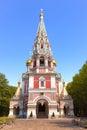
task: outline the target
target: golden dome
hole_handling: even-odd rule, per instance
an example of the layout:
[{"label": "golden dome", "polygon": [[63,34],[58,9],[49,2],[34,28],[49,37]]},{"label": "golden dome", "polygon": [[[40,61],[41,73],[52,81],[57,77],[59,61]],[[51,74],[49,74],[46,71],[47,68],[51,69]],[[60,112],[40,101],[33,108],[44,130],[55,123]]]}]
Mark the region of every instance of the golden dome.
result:
[{"label": "golden dome", "polygon": [[28,59],[26,62],[26,66],[30,65],[31,63],[31,59]]},{"label": "golden dome", "polygon": [[53,65],[56,66],[57,64],[55,60],[53,60]]}]

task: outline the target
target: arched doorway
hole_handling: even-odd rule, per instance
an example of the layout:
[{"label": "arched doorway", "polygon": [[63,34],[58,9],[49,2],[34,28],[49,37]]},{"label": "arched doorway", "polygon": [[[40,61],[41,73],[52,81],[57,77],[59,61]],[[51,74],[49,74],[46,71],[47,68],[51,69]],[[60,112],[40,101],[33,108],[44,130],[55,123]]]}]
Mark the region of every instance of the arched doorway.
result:
[{"label": "arched doorway", "polygon": [[19,106],[14,106],[13,113],[17,118],[19,115],[20,110]]},{"label": "arched doorway", "polygon": [[67,116],[69,112],[69,107],[70,106],[66,105],[64,107],[64,115]]},{"label": "arched doorway", "polygon": [[48,118],[49,110],[48,106],[48,102],[47,101],[43,99],[42,101],[42,99],[38,101],[36,107],[36,114],[37,118]]}]

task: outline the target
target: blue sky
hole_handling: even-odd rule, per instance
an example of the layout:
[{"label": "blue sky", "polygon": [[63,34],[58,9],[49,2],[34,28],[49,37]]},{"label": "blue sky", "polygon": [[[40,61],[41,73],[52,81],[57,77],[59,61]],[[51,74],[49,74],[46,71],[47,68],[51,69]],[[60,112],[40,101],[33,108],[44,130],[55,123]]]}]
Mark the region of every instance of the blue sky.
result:
[{"label": "blue sky", "polygon": [[39,16],[41,7],[42,8],[44,9],[44,21],[46,28],[48,36],[55,59],[57,62],[57,72],[61,73],[62,77],[64,78],[66,82],[70,82],[75,74],[78,73],[79,69],[80,69],[87,59],[87,0],[0,0],[0,72],[4,73],[9,82],[10,85],[16,85],[17,87],[17,82],[21,77],[22,73],[26,73],[26,60],[30,57],[30,53],[32,50],[39,22]]}]

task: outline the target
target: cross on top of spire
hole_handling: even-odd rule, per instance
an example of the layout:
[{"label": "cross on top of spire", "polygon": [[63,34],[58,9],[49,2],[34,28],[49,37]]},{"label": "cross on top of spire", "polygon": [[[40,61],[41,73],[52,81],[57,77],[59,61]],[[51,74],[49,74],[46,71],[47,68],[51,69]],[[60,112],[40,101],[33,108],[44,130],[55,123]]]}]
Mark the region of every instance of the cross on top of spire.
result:
[{"label": "cross on top of spire", "polygon": [[43,13],[43,9],[42,8],[40,9],[41,13]]},{"label": "cross on top of spire", "polygon": [[41,7],[40,12],[40,20],[43,20],[44,14],[43,13],[43,9]]}]

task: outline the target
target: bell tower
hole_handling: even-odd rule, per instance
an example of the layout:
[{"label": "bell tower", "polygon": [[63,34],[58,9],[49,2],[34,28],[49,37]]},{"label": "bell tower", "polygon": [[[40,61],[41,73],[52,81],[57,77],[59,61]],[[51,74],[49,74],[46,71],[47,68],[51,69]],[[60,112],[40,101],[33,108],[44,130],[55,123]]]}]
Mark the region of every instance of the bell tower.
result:
[{"label": "bell tower", "polygon": [[51,49],[50,45],[46,31],[44,23],[44,15],[41,11],[40,16],[40,22],[38,28],[38,29],[34,43],[33,50],[33,54],[31,58],[31,59],[28,60],[26,64],[27,66],[27,71],[39,73],[41,72],[46,73],[53,72],[57,71],[55,69],[56,63],[53,58]]}]

